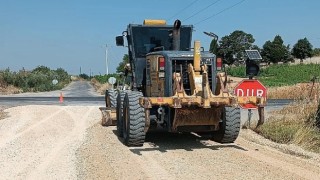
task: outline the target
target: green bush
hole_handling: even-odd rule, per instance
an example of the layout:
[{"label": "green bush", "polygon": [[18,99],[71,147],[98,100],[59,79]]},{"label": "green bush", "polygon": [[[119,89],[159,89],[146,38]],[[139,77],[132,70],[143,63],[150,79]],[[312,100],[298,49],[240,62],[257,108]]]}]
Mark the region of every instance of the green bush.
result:
[{"label": "green bush", "polygon": [[227,74],[234,77],[238,77],[245,78],[246,76],[246,70],[245,66],[240,66],[236,67],[227,67],[226,70]]},{"label": "green bush", "polygon": [[117,82],[120,78],[119,74],[117,74],[113,73],[115,74],[101,75],[97,75],[92,78],[94,78],[99,82],[102,84],[107,83],[109,78],[111,77],[115,77],[117,80]]},{"label": "green bush", "polygon": [[270,120],[262,126],[261,126],[259,130],[262,135],[267,138],[275,142],[280,143],[289,143],[294,140],[293,139],[295,134],[301,127],[301,123],[291,122],[292,121],[286,122],[285,123],[285,119],[277,120],[268,119]]},{"label": "green bush", "polygon": [[[56,70],[51,70],[50,68],[43,66],[39,66],[31,71],[27,71],[23,69],[17,72],[13,72],[9,69],[3,70],[5,71],[0,71],[0,76],[2,80],[2,83],[4,83],[7,85],[12,85],[22,89],[24,92],[45,91],[57,90],[62,88],[71,81],[69,75],[64,69],[60,68]],[[54,85],[53,86],[52,82],[54,79],[58,80],[58,84]]]}]

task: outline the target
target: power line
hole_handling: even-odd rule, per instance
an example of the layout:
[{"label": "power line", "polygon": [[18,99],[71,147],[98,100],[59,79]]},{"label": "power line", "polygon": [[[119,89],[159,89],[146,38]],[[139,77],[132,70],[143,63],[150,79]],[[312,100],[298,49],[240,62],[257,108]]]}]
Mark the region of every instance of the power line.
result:
[{"label": "power line", "polygon": [[197,15],[210,7],[215,4],[219,2],[220,1],[222,0],[218,0],[212,3],[208,6],[198,11],[194,14],[183,20],[184,21],[185,21]]},{"label": "power line", "polygon": [[200,0],[196,0],[192,2],[188,5],[175,14],[169,18],[168,19],[167,21],[171,20],[171,19],[181,13],[188,8],[198,1]]},{"label": "power line", "polygon": [[212,15],[213,16],[210,16],[194,24],[196,25],[208,20],[209,19],[210,19],[228,10],[238,5],[239,5],[245,1],[247,0],[243,0],[239,2],[234,4],[233,5],[228,7],[217,13]]}]

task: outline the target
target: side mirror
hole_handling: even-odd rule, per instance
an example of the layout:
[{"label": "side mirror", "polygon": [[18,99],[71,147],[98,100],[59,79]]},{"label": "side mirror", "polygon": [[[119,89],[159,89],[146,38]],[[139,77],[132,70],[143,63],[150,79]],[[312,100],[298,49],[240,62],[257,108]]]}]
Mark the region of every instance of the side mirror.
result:
[{"label": "side mirror", "polygon": [[116,45],[119,46],[124,46],[124,40],[123,36],[117,36],[116,39]]}]

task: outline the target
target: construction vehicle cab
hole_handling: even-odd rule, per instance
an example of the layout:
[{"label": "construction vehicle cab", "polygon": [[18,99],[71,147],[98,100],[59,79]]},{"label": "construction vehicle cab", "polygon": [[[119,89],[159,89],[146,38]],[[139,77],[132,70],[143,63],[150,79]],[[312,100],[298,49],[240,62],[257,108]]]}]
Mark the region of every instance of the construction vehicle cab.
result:
[{"label": "construction vehicle cab", "polygon": [[[142,87],[143,75],[142,69],[143,71],[146,67],[146,54],[157,51],[166,51],[173,50],[174,46],[173,41],[174,41],[173,26],[169,26],[165,24],[165,21],[159,20],[145,20],[143,25],[129,24],[126,31],[124,31],[122,36],[116,37],[116,41],[117,45],[124,45],[124,41],[123,38],[126,38],[127,42],[129,59],[132,70],[132,88],[135,89],[141,90]],[[192,34],[192,26],[183,26],[179,27],[180,31],[180,39],[178,44],[181,46],[178,48],[185,51],[190,50],[191,46]]]},{"label": "construction vehicle cab", "polygon": [[[237,138],[240,128],[240,110],[237,106],[237,99],[228,92],[225,73],[217,71],[222,69],[216,65],[221,66],[221,59],[217,60],[216,56],[202,48],[199,41],[195,41],[192,48],[191,46],[193,26],[189,25],[181,25],[180,21],[176,20],[174,25],[166,25],[166,22],[162,20],[145,20],[143,24],[129,24],[126,31],[124,31],[122,36],[116,37],[116,45],[125,46],[124,38],[127,42],[130,67],[130,71],[127,75],[131,78],[130,84],[131,90],[107,92],[106,99],[114,99],[115,104],[118,136],[123,137],[125,144],[129,146],[139,146],[143,145],[146,133],[153,128],[163,128],[169,132],[192,132],[209,135],[214,140],[218,142],[227,143],[233,142]],[[265,103],[261,98],[251,98],[250,103],[259,104]]]}]

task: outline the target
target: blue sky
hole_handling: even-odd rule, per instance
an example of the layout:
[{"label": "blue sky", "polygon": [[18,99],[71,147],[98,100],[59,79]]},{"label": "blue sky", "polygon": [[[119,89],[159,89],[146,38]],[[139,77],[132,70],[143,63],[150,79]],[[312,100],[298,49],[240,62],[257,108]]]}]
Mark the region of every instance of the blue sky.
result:
[{"label": "blue sky", "polygon": [[193,35],[193,40],[200,40],[203,46],[208,49],[211,39],[202,33],[205,31],[213,32],[220,37],[231,34],[234,30],[242,30],[253,35],[256,40],[255,44],[261,47],[267,40],[272,40],[277,34],[281,35],[285,43],[293,45],[299,39],[307,37],[314,47],[320,47],[320,23],[318,23],[320,16],[320,0],[314,0],[183,0],[138,0],[134,1],[124,0],[33,0],[0,0],[0,69],[9,68],[16,71],[23,67],[30,70],[39,65],[44,65],[53,69],[61,67],[73,74],[79,74],[80,66],[83,73],[106,74],[105,55],[105,46],[108,45],[109,73],[115,72],[117,66],[126,52],[127,48],[115,46],[115,36],[120,35],[129,23],[142,23],[144,19],[166,19],[168,24],[173,24],[175,19],[180,19],[183,24],[194,24],[195,31]]}]

